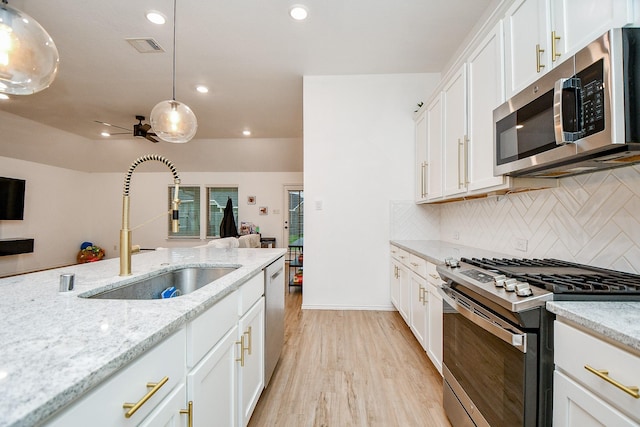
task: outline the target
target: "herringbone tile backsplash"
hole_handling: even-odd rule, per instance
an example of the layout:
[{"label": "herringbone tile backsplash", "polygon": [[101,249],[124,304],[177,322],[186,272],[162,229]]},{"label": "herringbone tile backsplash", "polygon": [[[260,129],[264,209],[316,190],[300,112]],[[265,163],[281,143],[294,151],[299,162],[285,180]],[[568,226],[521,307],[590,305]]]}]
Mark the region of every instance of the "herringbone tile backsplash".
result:
[{"label": "herringbone tile backsplash", "polygon": [[469,246],[498,251],[514,257],[551,257],[640,274],[640,165],[565,178],[559,180],[557,188],[432,206],[420,205],[404,202],[391,202],[391,239],[437,239]]}]

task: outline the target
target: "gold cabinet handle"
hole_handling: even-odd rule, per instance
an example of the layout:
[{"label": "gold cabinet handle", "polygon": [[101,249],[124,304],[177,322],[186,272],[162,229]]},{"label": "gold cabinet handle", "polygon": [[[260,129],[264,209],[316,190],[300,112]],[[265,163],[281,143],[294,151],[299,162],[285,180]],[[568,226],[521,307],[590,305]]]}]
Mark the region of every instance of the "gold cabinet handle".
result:
[{"label": "gold cabinet handle", "polygon": [[423,290],[424,290],[422,286],[423,285],[419,285],[419,302],[424,302],[423,297]]},{"label": "gold cabinet handle", "polygon": [[248,351],[248,355],[251,355],[252,351],[252,330],[251,326],[249,326],[247,331],[243,334],[247,335],[248,346],[244,349]]},{"label": "gold cabinet handle", "polygon": [[463,185],[461,177],[461,166],[460,168],[461,160],[461,148],[463,145],[460,138],[457,139],[458,146],[457,157],[458,155],[457,162],[458,160],[457,169],[458,185],[458,189],[460,189]]},{"label": "gold cabinet handle", "polygon": [[640,389],[636,386],[626,386],[622,384],[608,376],[609,371],[605,370],[598,370],[588,365],[585,365],[584,368],[590,372],[621,390],[635,398],[638,399],[640,398]]},{"label": "gold cabinet handle", "polygon": [[235,344],[238,345],[239,343],[240,347],[240,357],[235,359],[236,362],[240,362],[241,367],[244,367],[244,334],[240,337],[240,341],[236,341]]},{"label": "gold cabinet handle", "polygon": [[129,418],[136,413],[138,409],[144,405],[159,389],[168,382],[168,376],[165,376],[160,382],[156,383],[147,383],[147,388],[152,388],[136,403],[124,403],[122,407],[129,410],[124,414],[125,418]]},{"label": "gold cabinet handle", "polygon": [[180,414],[185,414],[188,416],[188,420],[187,427],[193,427],[193,401],[189,401],[188,404],[188,409],[182,409],[180,410]]},{"label": "gold cabinet handle", "polygon": [[469,139],[467,135],[464,135],[463,140],[463,151],[464,169],[463,167],[464,173],[464,186],[468,186],[469,182],[468,173],[468,164],[469,152],[468,154],[469,146]]},{"label": "gold cabinet handle", "polygon": [[552,50],[551,55],[552,62],[555,62],[557,58],[561,56],[561,54],[557,49],[557,43],[561,38],[559,37],[555,31],[552,31],[551,36],[551,46]]},{"label": "gold cabinet handle", "polygon": [[430,273],[429,276],[436,280],[440,280],[440,277],[439,276],[432,273]]},{"label": "gold cabinet handle", "polygon": [[541,48],[539,44],[536,44],[536,64],[537,72],[540,73],[543,67],[544,69],[545,65],[541,63],[541,54],[545,52],[545,50]]},{"label": "gold cabinet handle", "polygon": [[411,262],[411,265],[415,267],[417,267],[420,265],[417,263]]}]

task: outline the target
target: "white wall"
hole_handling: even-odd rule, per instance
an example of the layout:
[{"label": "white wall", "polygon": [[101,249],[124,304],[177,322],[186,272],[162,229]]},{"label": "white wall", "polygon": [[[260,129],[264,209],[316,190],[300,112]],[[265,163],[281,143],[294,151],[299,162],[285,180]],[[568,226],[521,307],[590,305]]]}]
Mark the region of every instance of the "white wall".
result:
[{"label": "white wall", "polygon": [[0,176],[22,179],[26,180],[24,219],[19,221],[0,221],[0,239],[21,238],[35,238],[33,253],[0,257],[0,276],[30,271],[74,263],[81,243],[89,238],[88,232],[94,213],[88,197],[94,188],[86,173],[20,160],[0,157]]},{"label": "white wall", "polygon": [[388,244],[390,236],[390,200],[411,200],[413,196],[414,123],[413,114],[417,103],[426,99],[427,94],[431,93],[440,78],[438,74],[404,74],[397,75],[306,76],[303,83],[304,103],[304,179],[306,204],[305,215],[305,259],[303,308],[336,309],[390,309]]}]

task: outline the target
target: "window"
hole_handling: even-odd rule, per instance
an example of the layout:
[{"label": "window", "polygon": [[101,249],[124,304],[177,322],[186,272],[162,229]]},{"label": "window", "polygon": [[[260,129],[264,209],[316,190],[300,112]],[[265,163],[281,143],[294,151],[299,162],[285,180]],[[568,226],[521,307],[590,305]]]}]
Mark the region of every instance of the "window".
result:
[{"label": "window", "polygon": [[221,222],[223,218],[224,212],[228,199],[231,198],[233,206],[233,213],[236,225],[237,228],[238,224],[238,187],[208,187],[207,190],[208,203],[207,238],[217,237],[221,234],[219,231]]},{"label": "window", "polygon": [[[171,229],[171,216],[169,216],[168,235],[171,238],[200,238],[200,186],[179,186],[179,198],[181,202],[179,206],[179,232],[173,233]],[[168,202],[169,210],[171,210],[171,203],[173,199],[174,186],[168,187]]]}]

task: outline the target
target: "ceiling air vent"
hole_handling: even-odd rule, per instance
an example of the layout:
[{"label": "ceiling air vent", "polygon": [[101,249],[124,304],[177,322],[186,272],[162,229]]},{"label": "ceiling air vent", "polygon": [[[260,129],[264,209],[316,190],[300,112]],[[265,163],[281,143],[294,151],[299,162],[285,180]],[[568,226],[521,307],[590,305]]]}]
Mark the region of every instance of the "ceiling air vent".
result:
[{"label": "ceiling air vent", "polygon": [[166,51],[152,38],[126,38],[125,40],[139,52],[142,53],[157,53]]}]

